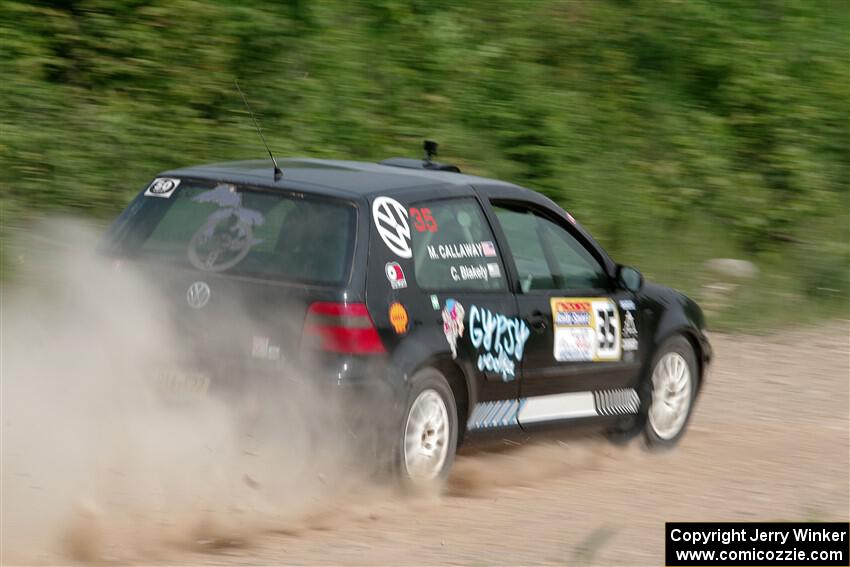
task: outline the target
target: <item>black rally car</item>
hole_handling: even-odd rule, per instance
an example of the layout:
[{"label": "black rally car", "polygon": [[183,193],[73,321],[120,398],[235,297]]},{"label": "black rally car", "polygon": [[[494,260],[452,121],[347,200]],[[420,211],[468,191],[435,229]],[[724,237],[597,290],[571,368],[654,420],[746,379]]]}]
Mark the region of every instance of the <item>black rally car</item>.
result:
[{"label": "black rally car", "polygon": [[[111,255],[146,266],[158,266],[158,277],[191,346],[199,352],[197,371],[170,383],[199,391],[250,386],[255,378],[282,384],[296,375],[332,389],[358,392],[362,401],[382,400],[375,416],[389,436],[385,445],[403,479],[442,479],[449,471],[458,443],[475,435],[591,422],[621,435],[643,431],[650,445],[671,445],[681,437],[712,354],[701,309],[680,292],[644,281],[637,270],[616,264],[572,216],[546,197],[510,183],[461,174],[456,167],[429,160],[395,158],[379,163],[309,159],[281,160],[282,176],[274,175],[268,161],[245,161],[199,166],[164,172],[139,194],[112,226],[106,238]],[[223,320],[236,310],[246,313],[252,324],[222,339]]]}]

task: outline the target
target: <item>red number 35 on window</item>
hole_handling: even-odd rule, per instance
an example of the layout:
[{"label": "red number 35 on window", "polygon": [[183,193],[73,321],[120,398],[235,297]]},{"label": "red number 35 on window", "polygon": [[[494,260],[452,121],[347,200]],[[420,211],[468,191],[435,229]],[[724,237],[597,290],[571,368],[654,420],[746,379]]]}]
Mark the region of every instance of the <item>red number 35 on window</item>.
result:
[{"label": "red number 35 on window", "polygon": [[431,232],[438,232],[438,225],[433,217],[429,208],[410,208],[409,212],[414,221],[414,227],[418,232],[422,232],[426,231]]}]

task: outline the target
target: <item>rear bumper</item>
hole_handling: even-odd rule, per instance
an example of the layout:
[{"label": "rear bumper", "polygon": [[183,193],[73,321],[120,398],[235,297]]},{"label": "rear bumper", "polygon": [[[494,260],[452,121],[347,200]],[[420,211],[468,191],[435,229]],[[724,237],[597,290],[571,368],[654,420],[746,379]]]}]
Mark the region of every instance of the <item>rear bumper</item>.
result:
[{"label": "rear bumper", "polygon": [[322,395],[347,397],[359,395],[393,397],[397,394],[399,381],[393,379],[393,371],[384,356],[322,356],[313,361],[280,360],[276,361],[260,360],[246,357],[224,360],[211,358],[209,363],[202,359],[196,364],[196,368],[210,377],[210,390],[212,394],[238,397],[266,392],[284,392],[288,390],[314,390]]},{"label": "rear bumper", "polygon": [[201,407],[225,411],[216,417],[227,419],[240,443],[294,446],[299,444],[343,446],[346,458],[366,459],[382,466],[395,445],[404,398],[390,378],[386,361],[378,357],[347,360],[328,358],[322,364],[307,366],[261,360],[216,358],[209,357],[209,362],[184,366],[174,372],[207,377],[209,384],[207,388],[188,391],[160,388],[160,400],[178,410]]}]

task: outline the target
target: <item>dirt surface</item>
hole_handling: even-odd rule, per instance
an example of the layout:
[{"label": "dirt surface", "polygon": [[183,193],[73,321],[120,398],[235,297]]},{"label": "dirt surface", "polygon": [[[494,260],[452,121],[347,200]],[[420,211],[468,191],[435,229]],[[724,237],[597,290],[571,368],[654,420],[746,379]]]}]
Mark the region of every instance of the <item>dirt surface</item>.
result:
[{"label": "dirt surface", "polygon": [[[168,434],[141,438],[158,447],[168,445],[166,452],[121,440],[129,461],[109,460],[106,467],[63,456],[50,485],[28,480],[24,503],[7,512],[36,514],[40,543],[24,546],[25,555],[5,555],[4,563],[71,564],[73,556],[87,563],[195,565],[488,565],[662,565],[664,521],[849,520],[848,485],[850,357],[850,321],[764,336],[713,335],[716,358],[687,434],[677,449],[664,453],[647,453],[639,439],[624,447],[614,446],[600,436],[566,436],[459,456],[446,494],[409,496],[344,475],[345,487],[322,473],[296,485],[278,482],[288,494],[275,494],[268,484],[237,468],[226,473],[242,487],[236,500],[211,466],[222,459],[217,452],[185,453],[194,437],[180,438],[180,421],[154,412],[155,422],[143,421],[140,431],[150,431],[154,424]],[[99,499],[79,499],[71,518],[61,515],[62,545],[49,533],[48,504],[63,496],[101,495]],[[76,462],[100,490],[79,491],[79,483],[56,483],[73,477]],[[84,439],[125,439],[84,430],[63,450],[81,452]],[[47,469],[14,458],[6,474]],[[278,481],[296,463],[281,461],[268,471]],[[63,451],[51,429],[49,456]],[[121,480],[122,491],[109,491],[105,479]],[[192,517],[183,522],[171,510],[191,510]],[[163,492],[161,485],[177,480],[179,489]],[[190,431],[207,430],[191,419]],[[265,507],[273,512],[261,518],[256,511]],[[190,506],[170,506],[181,499]],[[28,435],[27,446],[39,440]]]},{"label": "dirt surface", "polygon": [[199,552],[168,552],[160,561],[185,564],[350,564],[362,565],[537,564],[663,565],[663,522],[681,520],[848,520],[848,393],[850,354],[847,321],[764,337],[715,335],[716,360],[687,435],[676,450],[661,454],[647,454],[638,440],[621,449],[598,438],[530,444],[510,450],[459,457],[448,496],[400,497],[385,493],[353,496],[349,501],[328,506],[303,522],[255,534],[237,546]]}]

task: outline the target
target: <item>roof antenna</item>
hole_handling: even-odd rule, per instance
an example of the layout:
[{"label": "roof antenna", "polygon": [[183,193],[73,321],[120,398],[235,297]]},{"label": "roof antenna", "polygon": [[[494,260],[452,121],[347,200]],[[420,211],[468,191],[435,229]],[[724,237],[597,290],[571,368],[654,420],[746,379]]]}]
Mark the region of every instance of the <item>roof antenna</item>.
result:
[{"label": "roof antenna", "polygon": [[238,81],[234,80],[237,89],[248,111],[251,116],[258,133],[273,163],[274,169],[274,180],[277,181],[282,177],[283,173],[279,167],[264,137],[261,129],[252,111],[244,94],[238,84]]},{"label": "roof antenna", "polygon": [[425,166],[428,167],[432,165],[432,158],[436,156],[437,154],[438,145],[437,142],[430,140],[425,140],[423,145],[425,153],[425,156],[423,161]]}]

